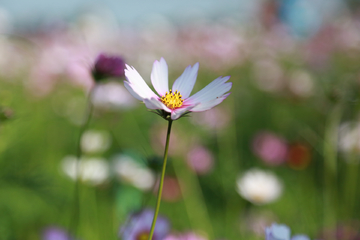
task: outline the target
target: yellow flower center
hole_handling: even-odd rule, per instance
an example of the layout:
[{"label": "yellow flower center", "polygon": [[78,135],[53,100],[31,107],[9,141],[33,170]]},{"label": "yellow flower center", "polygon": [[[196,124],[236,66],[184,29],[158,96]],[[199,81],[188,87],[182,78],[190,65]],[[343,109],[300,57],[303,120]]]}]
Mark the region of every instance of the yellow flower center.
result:
[{"label": "yellow flower center", "polygon": [[167,91],[164,97],[163,95],[161,98],[162,103],[164,103],[168,108],[173,109],[177,108],[182,106],[184,100],[182,98],[181,93],[176,90],[174,93],[170,88],[169,94]]}]

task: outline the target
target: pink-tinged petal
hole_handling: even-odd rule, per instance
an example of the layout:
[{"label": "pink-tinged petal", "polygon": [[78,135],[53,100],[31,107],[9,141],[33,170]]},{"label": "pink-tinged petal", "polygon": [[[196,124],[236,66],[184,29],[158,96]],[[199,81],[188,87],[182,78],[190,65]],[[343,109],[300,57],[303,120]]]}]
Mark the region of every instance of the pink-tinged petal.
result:
[{"label": "pink-tinged petal", "polygon": [[229,93],[228,93],[224,95],[215,99],[211,100],[207,102],[203,102],[199,104],[192,109],[190,110],[193,112],[199,112],[211,109],[212,108],[219,104],[231,94]]},{"label": "pink-tinged petal", "polygon": [[183,98],[184,99],[189,97],[196,81],[198,71],[199,67],[199,63],[196,63],[192,68],[190,64],[187,68],[186,68],[182,74],[174,83],[172,88],[173,92],[176,90],[180,92]]},{"label": "pink-tinged petal", "polygon": [[182,108],[174,109],[171,113],[171,119],[174,120],[178,119],[182,115],[186,112],[189,111],[195,107],[192,105],[190,106],[189,106]]},{"label": "pink-tinged petal", "polygon": [[171,112],[171,110],[167,107],[157,98],[152,98],[150,99],[145,99],[143,100],[147,108],[152,109],[162,109],[168,112]]},{"label": "pink-tinged petal", "polygon": [[[125,86],[130,92],[135,97],[140,100],[142,100],[146,98],[152,98],[152,97],[156,98],[157,96],[149,87],[140,75],[134,68],[127,65],[126,66],[125,73],[126,79],[127,77],[128,82]],[[132,91],[129,90],[130,87]],[[136,93],[135,95],[133,94]]]},{"label": "pink-tinged petal", "polygon": [[158,61],[156,60],[153,65],[152,73],[151,74],[151,78],[152,84],[160,96],[164,96],[166,92],[170,91],[169,90],[168,85],[168,67],[164,58],[161,58],[160,61]]},{"label": "pink-tinged petal", "polygon": [[232,86],[231,82],[225,83],[229,80],[230,76],[225,76],[227,77],[220,77],[216,79],[209,84],[201,90],[192,96],[186,99],[185,98],[184,104],[190,105],[189,104],[205,103],[212,100],[216,99],[220,97],[230,90]]}]

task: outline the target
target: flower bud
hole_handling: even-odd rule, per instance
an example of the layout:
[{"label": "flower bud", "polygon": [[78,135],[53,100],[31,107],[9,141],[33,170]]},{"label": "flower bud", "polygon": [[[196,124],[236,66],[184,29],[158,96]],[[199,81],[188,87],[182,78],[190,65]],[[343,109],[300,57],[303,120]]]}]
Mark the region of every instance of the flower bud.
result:
[{"label": "flower bud", "polygon": [[97,58],[93,67],[92,72],[93,77],[96,82],[100,82],[106,78],[121,78],[125,76],[124,72],[125,66],[125,62],[123,58],[119,56],[113,56],[102,54],[100,54]]}]

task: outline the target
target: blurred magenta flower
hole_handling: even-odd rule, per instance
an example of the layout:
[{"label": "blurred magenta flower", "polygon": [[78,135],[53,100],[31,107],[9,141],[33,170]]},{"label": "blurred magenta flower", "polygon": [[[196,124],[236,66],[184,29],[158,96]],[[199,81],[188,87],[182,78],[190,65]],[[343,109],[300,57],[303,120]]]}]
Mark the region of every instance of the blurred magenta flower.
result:
[{"label": "blurred magenta flower", "polygon": [[286,225],[273,223],[271,226],[266,228],[265,231],[265,240],[310,240],[310,238],[308,236],[304,235],[295,235],[291,238],[290,239],[291,233],[291,231],[289,227],[287,226]]},{"label": "blurred magenta flower", "polygon": [[95,61],[95,62],[94,66],[92,70],[92,74],[96,82],[100,81],[106,78],[121,78],[125,76],[124,70],[125,68],[125,62],[123,58],[119,56],[113,56],[104,54],[100,54]]},{"label": "blurred magenta flower", "polygon": [[44,230],[42,234],[42,240],[69,240],[74,239],[63,229],[58,227],[52,226],[54,227],[49,227]]},{"label": "blurred magenta flower", "polygon": [[185,233],[178,235],[170,234],[167,236],[166,236],[164,240],[205,240],[209,239],[205,237],[196,233],[192,232],[187,232],[189,233]]},{"label": "blurred magenta flower", "polygon": [[[142,211],[134,214],[129,217],[128,223],[120,228],[119,235],[122,240],[147,240],[150,232],[150,230],[154,215],[154,210],[146,209]],[[156,223],[154,231],[153,240],[163,240],[169,232],[170,228],[170,224],[168,220],[163,216],[159,215]]]},{"label": "blurred magenta flower", "polygon": [[187,162],[189,167],[195,172],[200,175],[208,173],[212,168],[214,163],[214,158],[210,151],[204,147],[200,146],[195,146],[188,152],[187,157]]},{"label": "blurred magenta flower", "polygon": [[270,165],[279,165],[283,163],[286,159],[287,151],[287,145],[285,141],[283,139],[276,135],[272,133],[268,132],[259,132],[255,137],[253,143],[253,150],[257,156],[261,158],[264,162]]},{"label": "blurred magenta flower", "polygon": [[176,120],[188,112],[201,112],[212,108],[220,103],[229,96],[230,93],[226,93],[232,88],[232,83],[228,81],[230,77],[219,77],[197,93],[189,97],[195,83],[199,66],[197,62],[193,67],[188,66],[183,73],[174,83],[171,89],[169,91],[168,82],[168,66],[163,57],[159,61],[155,60],[151,75],[151,80],[154,87],[157,92],[161,97],[155,94],[149,87],[140,75],[134,68],[127,65],[125,72],[126,77],[125,86],[134,97],[145,103],[146,107],[150,109],[157,109],[159,115],[167,119]]}]

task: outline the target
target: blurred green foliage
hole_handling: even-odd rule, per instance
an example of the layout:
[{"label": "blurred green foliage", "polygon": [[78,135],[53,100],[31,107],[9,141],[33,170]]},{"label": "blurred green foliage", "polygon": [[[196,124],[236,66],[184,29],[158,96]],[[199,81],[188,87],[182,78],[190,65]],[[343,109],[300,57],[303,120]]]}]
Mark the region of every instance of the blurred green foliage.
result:
[{"label": "blurred green foliage", "polygon": [[[309,97],[297,96],[286,88],[269,93],[257,87],[251,59],[220,73],[224,76],[229,74],[233,83],[230,96],[220,105],[216,107],[226,113],[229,120],[223,128],[210,128],[195,123],[192,119],[196,113],[189,118],[183,118],[173,123],[173,133],[176,137],[176,144],[184,147],[174,154],[171,148],[167,175],[177,177],[183,191],[182,198],[171,202],[163,201],[160,212],[169,218],[173,231],[199,230],[208,234],[210,239],[265,239],[249,229],[250,217],[256,214],[270,215],[272,220],[289,225],[294,232],[308,234],[312,239],[318,236],[323,229],[332,228],[338,223],[345,224],[360,220],[359,160],[359,151],[347,155],[338,151],[337,133],[340,123],[348,121],[359,121],[359,69],[360,55],[349,55],[345,52],[336,52],[331,57],[326,68],[316,69],[292,56],[276,59],[286,73],[296,69],[307,71],[312,76],[313,90]],[[0,160],[0,240],[25,239],[39,239],[42,230],[49,226],[59,226],[72,232],[71,221],[74,204],[74,182],[61,171],[61,161],[65,156],[74,155],[80,127],[71,118],[82,119],[86,105],[86,95],[83,91],[68,84],[64,81],[59,83],[51,93],[43,97],[37,97],[31,94],[23,83],[28,78],[25,72],[19,81],[3,77],[0,82]],[[156,196],[151,192],[144,192],[119,180],[112,174],[107,182],[96,186],[80,183],[80,209],[78,234],[83,240],[116,239],[120,226],[125,223],[129,213],[145,207],[155,207]],[[144,105],[138,103],[135,107],[116,111],[95,109],[88,129],[105,130],[111,134],[112,143],[109,149],[96,156],[105,158],[109,163],[115,154],[130,152],[136,155],[139,161],[153,167],[161,165],[162,154],[154,149],[156,129],[166,129],[167,122],[146,110]],[[279,166],[268,166],[253,153],[252,142],[255,134],[264,130],[274,132],[290,143],[302,143],[310,147],[311,159],[309,166],[301,170],[292,169],[285,163]],[[237,175],[253,167],[272,170],[282,181],[285,187],[282,196],[274,203],[258,206],[243,199],[235,190]],[[211,172],[199,176],[190,169],[184,160],[193,143],[207,147],[215,157],[215,164]],[[218,72],[201,67],[194,92],[219,76]],[[178,77],[185,65],[174,69],[170,64],[170,82]],[[77,102],[71,116],[65,114],[73,100]],[[355,159],[355,163],[351,163],[348,158]]]}]

